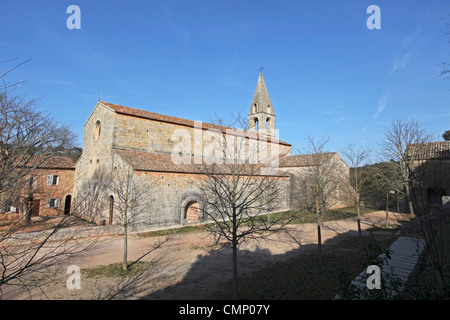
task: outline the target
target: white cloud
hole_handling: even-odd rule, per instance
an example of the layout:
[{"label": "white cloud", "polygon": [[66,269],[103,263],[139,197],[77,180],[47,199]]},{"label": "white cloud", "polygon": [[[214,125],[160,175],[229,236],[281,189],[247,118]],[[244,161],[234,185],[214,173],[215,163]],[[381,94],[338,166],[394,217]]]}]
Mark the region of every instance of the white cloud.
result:
[{"label": "white cloud", "polygon": [[410,60],[411,53],[409,49],[408,51],[404,53],[399,57],[395,58],[389,75],[390,76],[394,73],[399,69],[404,68],[406,67]]},{"label": "white cloud", "polygon": [[418,37],[421,32],[421,28],[422,27],[418,26],[413,34],[406,36],[402,39],[402,52],[394,59],[389,75],[390,78],[393,74],[400,69],[406,68],[411,59],[412,52],[414,47],[417,47],[417,41]]},{"label": "white cloud", "polygon": [[334,120],[333,119],[333,123],[338,123],[346,120],[345,119],[344,117],[340,117],[342,118],[338,118]]},{"label": "white cloud", "polygon": [[372,120],[376,120],[379,116],[386,108],[387,102],[390,96],[389,94],[383,94],[378,101],[377,108]]}]

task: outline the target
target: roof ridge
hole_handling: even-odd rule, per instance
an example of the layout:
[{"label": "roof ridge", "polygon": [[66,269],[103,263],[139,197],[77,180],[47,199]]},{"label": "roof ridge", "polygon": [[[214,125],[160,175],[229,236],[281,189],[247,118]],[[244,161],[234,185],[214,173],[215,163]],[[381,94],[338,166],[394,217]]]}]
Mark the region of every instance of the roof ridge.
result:
[{"label": "roof ridge", "polygon": [[[166,115],[149,111],[125,106],[104,101],[98,101],[103,105],[110,108],[115,112],[121,114],[138,117],[146,119],[159,121],[177,124],[191,127],[195,127],[195,121],[183,118]],[[202,125],[202,129],[206,130],[209,129],[216,129],[226,133],[227,129],[235,130],[245,132],[253,135],[256,133],[253,132],[235,128],[223,126],[201,121]],[[282,144],[291,146],[291,144],[281,140],[272,137],[268,135],[264,135],[267,139],[268,142],[278,142]]]}]

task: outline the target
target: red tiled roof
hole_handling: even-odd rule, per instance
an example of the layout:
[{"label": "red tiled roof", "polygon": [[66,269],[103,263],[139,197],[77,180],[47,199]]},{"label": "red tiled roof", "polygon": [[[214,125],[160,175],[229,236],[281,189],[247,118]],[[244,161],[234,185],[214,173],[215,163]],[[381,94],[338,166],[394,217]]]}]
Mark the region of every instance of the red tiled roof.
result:
[{"label": "red tiled roof", "polygon": [[439,141],[437,142],[432,142],[411,144],[407,146],[405,153],[410,156],[414,160],[423,160],[446,159],[450,159],[450,141]]},{"label": "red tiled roof", "polygon": [[[205,174],[205,167],[201,164],[194,164],[194,158],[191,158],[190,163],[186,164],[182,163],[177,165],[173,160],[171,154],[161,154],[115,148],[113,151],[132,167],[134,170],[139,171],[165,172],[178,173]],[[218,164],[217,166],[218,172],[225,174],[230,171],[230,165],[224,164]],[[256,175],[261,172],[257,169],[262,167],[262,165],[258,165],[258,167],[252,166],[254,167],[248,166],[251,175]],[[290,175],[280,172],[278,172],[272,176],[288,177]]]},{"label": "red tiled roof", "polygon": [[[191,127],[194,127],[194,121],[186,119],[165,115],[139,109],[132,108],[102,101],[98,101],[102,104],[116,112],[116,113],[131,116],[152,120],[160,121],[170,123]],[[233,128],[207,123],[202,123],[202,129],[215,129],[225,133],[228,130],[233,130],[240,131]],[[284,145],[291,146],[289,143],[267,136],[267,141],[277,142]],[[248,137],[253,135],[254,138],[258,138],[257,133],[247,132],[245,133]]]},{"label": "red tiled roof", "polygon": [[317,154],[313,154],[293,155],[284,157],[280,159],[280,163],[279,166],[282,167],[298,167],[313,166],[317,160],[323,160],[323,158],[328,158],[338,154],[335,152],[331,152],[333,153],[322,153],[318,154],[319,158],[320,159],[316,158]]},{"label": "red tiled roof", "polygon": [[17,159],[18,166],[28,167],[42,169],[75,169],[75,164],[73,160],[69,157],[57,156],[35,155],[30,157],[31,156],[24,155],[20,156],[20,154]]}]

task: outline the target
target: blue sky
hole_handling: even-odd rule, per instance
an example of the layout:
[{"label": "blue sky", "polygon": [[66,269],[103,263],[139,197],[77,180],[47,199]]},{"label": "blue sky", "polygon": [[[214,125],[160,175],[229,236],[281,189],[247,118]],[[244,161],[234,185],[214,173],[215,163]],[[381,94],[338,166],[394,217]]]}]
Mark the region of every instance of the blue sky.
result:
[{"label": "blue sky", "polygon": [[[193,120],[208,121],[213,114],[225,118],[238,111],[248,112],[256,85],[260,66],[264,67],[263,74],[276,114],[280,138],[292,144],[294,153],[304,152],[307,147],[306,136],[330,136],[328,151],[342,152],[350,143],[376,149],[385,129],[394,117],[408,119],[412,117],[421,120],[438,142],[444,131],[450,129],[450,82],[439,77],[441,61],[450,61],[450,37],[443,34],[446,21],[442,19],[450,12],[450,2],[437,0],[429,1],[400,0],[278,1],[223,0],[219,1],[157,1],[51,0],[2,0],[0,4],[0,61],[15,58],[17,62],[33,59],[7,76],[7,81],[25,81],[15,91],[30,98],[39,98],[39,108],[72,127],[82,145],[83,127],[100,96],[106,101]],[[69,30],[65,23],[70,16],[65,9],[73,3],[81,8],[81,30]],[[365,23],[370,16],[365,9],[373,3],[381,8],[381,29],[369,30]],[[11,62],[0,64],[1,74],[15,63]]]}]

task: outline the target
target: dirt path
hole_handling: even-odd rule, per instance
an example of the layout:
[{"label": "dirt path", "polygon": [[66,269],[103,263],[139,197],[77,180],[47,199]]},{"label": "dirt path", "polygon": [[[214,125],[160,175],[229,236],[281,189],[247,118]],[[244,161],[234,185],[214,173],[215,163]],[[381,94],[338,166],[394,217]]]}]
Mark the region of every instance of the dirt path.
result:
[{"label": "dirt path", "polygon": [[[93,246],[69,257],[54,266],[53,279],[39,289],[31,288],[33,299],[136,299],[145,298],[152,299],[203,298],[216,289],[211,284],[219,285],[230,278],[231,270],[230,248],[215,246],[212,236],[205,232],[143,238],[132,234],[128,240],[128,260],[149,262],[148,267],[145,271],[129,278],[110,278],[106,277],[90,278],[83,277],[83,269],[121,262],[123,253],[123,237],[104,237],[97,240]],[[239,271],[241,275],[251,272],[257,268],[292,256],[315,247],[317,240],[317,229],[315,224],[291,225],[288,232],[273,235],[270,239],[246,242],[240,247],[239,264]],[[323,223],[322,240],[324,244],[342,235],[355,235],[357,228],[356,220],[352,218]],[[69,276],[66,272],[69,265],[75,265],[81,267],[81,289],[68,289],[66,283]],[[362,215],[362,228],[365,229],[385,223],[385,211],[378,211]],[[29,299],[29,294],[23,291],[5,290],[3,299]]]}]

